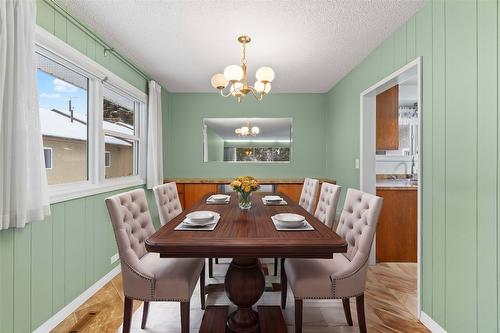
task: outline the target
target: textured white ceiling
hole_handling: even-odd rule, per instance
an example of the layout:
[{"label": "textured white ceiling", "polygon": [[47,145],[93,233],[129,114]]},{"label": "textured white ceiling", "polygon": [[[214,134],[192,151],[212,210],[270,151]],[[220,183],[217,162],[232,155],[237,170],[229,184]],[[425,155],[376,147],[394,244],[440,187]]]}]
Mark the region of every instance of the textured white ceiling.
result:
[{"label": "textured white ceiling", "polygon": [[248,1],[215,0],[211,1],[151,0],[58,0],[68,11],[86,23],[118,51],[127,57],[146,73],[171,92],[213,92],[209,79],[215,72],[222,72],[226,65],[240,63],[241,48],[236,39],[240,34],[249,34],[252,38],[247,54],[250,79],[253,83],[256,68],[265,65],[271,66],[275,71],[277,77],[273,83],[273,92],[324,92],[329,90],[345,75],[358,64],[377,46],[394,31],[411,17],[423,4],[424,0],[394,0]]}]

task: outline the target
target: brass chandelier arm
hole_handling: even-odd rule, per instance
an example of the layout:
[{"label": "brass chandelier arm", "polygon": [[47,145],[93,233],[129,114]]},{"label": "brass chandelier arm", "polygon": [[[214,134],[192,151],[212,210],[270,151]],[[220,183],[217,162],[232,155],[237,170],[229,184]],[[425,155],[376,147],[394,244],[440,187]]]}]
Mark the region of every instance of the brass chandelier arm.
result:
[{"label": "brass chandelier arm", "polygon": [[261,93],[257,92],[253,86],[248,86],[248,87],[250,90],[253,96],[259,101],[261,101],[263,99],[264,93]]},{"label": "brass chandelier arm", "polygon": [[222,97],[230,97],[232,94],[230,90],[230,88],[227,94],[224,94],[224,91],[225,87],[224,89],[220,89],[220,93]]},{"label": "brass chandelier arm", "polygon": [[[260,101],[262,100],[265,93],[261,92],[263,93],[258,92],[253,86],[247,86],[247,87],[252,94],[256,100]],[[232,94],[230,87],[226,95],[224,92],[225,88],[229,87],[229,85],[223,89],[220,89],[220,92],[221,96],[225,97],[229,97],[233,95]],[[234,91],[237,92],[241,91],[241,89],[240,89],[236,90]]]}]

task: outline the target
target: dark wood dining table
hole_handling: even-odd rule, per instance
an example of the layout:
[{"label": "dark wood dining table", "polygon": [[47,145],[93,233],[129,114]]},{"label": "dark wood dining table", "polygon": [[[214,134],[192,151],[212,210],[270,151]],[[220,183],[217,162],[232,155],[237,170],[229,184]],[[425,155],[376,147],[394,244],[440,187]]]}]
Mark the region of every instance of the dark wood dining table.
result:
[{"label": "dark wood dining table", "polygon": [[[284,205],[264,205],[261,198],[268,193],[255,192],[252,196],[252,207],[248,210],[241,210],[238,205],[237,193],[232,193],[229,204],[206,204],[209,195],[162,227],[146,240],[146,249],[150,252],[159,253],[161,257],[170,258],[233,258],[225,277],[224,287],[229,300],[237,306],[236,310],[223,318],[226,332],[261,332],[260,326],[267,325],[262,319],[273,321],[270,325],[275,327],[284,321],[279,307],[259,307],[259,312],[266,310],[274,310],[269,313],[257,313],[252,307],[261,297],[265,289],[265,278],[258,258],[332,258],[333,253],[346,252],[347,244],[341,237],[284,194],[279,193],[288,204]],[[182,222],[188,213],[201,210],[209,210],[220,214],[220,220],[213,231],[173,230],[176,226]],[[272,216],[279,213],[296,213],[304,216],[314,230],[310,231],[277,231],[271,219]],[[217,332],[216,326],[221,324],[212,318],[207,318],[205,314],[202,326],[209,332]],[[276,319],[276,313],[281,317]],[[207,327],[211,325],[215,328]]]}]

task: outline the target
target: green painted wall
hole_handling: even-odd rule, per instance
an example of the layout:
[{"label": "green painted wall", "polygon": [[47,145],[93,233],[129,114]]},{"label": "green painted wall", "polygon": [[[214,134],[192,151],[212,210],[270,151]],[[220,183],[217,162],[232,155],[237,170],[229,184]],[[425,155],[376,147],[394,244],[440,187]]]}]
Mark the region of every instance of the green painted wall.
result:
[{"label": "green painted wall", "polygon": [[428,1],[420,11],[373,52],[329,92],[329,109],[327,122],[332,131],[327,131],[327,176],[333,177],[344,187],[359,187],[359,172],[354,167],[354,161],[359,155],[359,95],[364,90],[418,56],[423,56],[423,103],[422,107],[423,133],[422,159],[423,167],[423,229],[422,306],[424,311],[449,332],[498,332],[499,307],[498,302],[499,285],[498,270],[500,257],[498,243],[499,165],[498,161],[499,137],[498,96],[498,41],[499,7],[497,1]]},{"label": "green painted wall", "polygon": [[[271,94],[265,97],[263,101],[258,102],[249,97],[239,104],[233,99],[226,99],[215,93],[169,93],[161,103],[169,103],[163,115],[164,128],[164,175],[168,177],[232,177],[244,174],[250,174],[257,177],[323,177],[325,173],[325,124],[328,99],[326,94]],[[293,117],[292,150],[292,163],[245,163],[203,162],[203,142],[202,123],[204,117]]]},{"label": "green painted wall", "polygon": [[209,127],[208,126],[206,130],[207,136],[207,148],[208,152],[207,161],[224,161],[224,142],[223,138],[218,135],[214,130]]},{"label": "green painted wall", "polygon": [[[51,205],[52,215],[44,221],[34,222],[21,229],[12,229],[0,231],[0,332],[5,333],[27,333],[35,329],[116,266],[110,264],[110,258],[117,250],[104,199],[109,196],[119,192],[112,192]],[[113,55],[104,58],[102,48],[84,31],[51,6],[50,2],[38,1],[37,23],[47,30],[109,69],[143,91],[146,91],[147,81],[134,70]],[[148,199],[155,224],[159,226],[158,216],[152,192],[148,190]]]}]

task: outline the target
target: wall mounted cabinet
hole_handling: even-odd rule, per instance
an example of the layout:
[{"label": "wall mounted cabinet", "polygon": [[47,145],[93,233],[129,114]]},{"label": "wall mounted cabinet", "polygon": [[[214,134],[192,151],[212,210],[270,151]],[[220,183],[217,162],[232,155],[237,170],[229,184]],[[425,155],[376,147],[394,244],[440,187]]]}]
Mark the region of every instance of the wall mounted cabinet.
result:
[{"label": "wall mounted cabinet", "polygon": [[376,150],[399,150],[399,126],[398,117],[399,95],[399,86],[397,85],[381,93],[376,96]]}]

